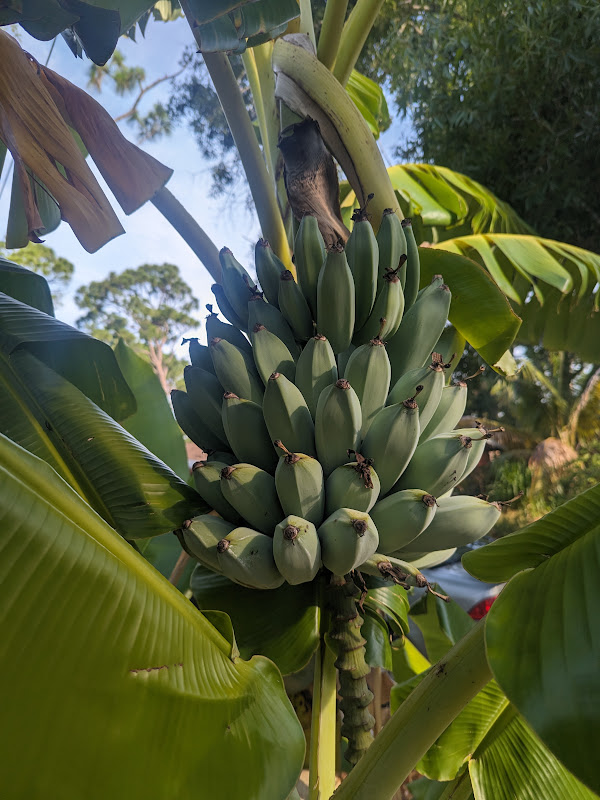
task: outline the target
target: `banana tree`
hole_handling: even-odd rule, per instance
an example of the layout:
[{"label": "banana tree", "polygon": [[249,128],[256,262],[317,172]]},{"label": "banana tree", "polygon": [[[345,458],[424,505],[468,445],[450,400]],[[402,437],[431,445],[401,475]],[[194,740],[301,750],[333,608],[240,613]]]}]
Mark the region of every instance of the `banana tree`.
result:
[{"label": "banana tree", "polygon": [[[327,798],[333,793],[336,764],[336,665],[340,672],[350,772],[335,797],[390,798],[414,766],[444,783],[443,797],[593,797],[600,785],[592,747],[598,726],[597,633],[592,615],[597,543],[598,489],[591,490],[529,529],[472,556],[466,566],[486,581],[513,579],[487,619],[449,641],[454,646],[408,689],[392,719],[372,742],[365,677],[370,665],[390,665],[389,627],[406,631],[407,586],[428,585],[418,569],[450,549],[414,544],[422,531],[398,548],[400,559],[371,556],[360,543],[356,564],[343,562],[333,539],[322,537],[324,569],[312,580],[271,590],[252,589],[252,571],[231,582],[225,566],[238,543],[219,538],[216,566],[202,550],[191,583],[201,616],[138,555],[148,538],[176,529],[187,550],[206,544],[193,538],[208,509],[201,497],[121,427],[136,407],[121,371],[99,345],[33,307],[45,298],[35,280],[6,268],[1,319],[3,438],[7,568],[5,609],[18,608],[24,616],[10,615],[8,642],[32,664],[47,664],[59,622],[64,644],[53,662],[70,701],[58,727],[51,669],[37,705],[56,721],[31,742],[29,673],[12,654],[6,724],[16,731],[7,782],[30,796],[43,796],[41,785],[60,780],[67,796],[179,795],[286,797],[291,793],[303,760],[300,733],[269,658],[285,673],[295,673],[314,662],[310,798]],[[291,261],[288,201],[296,216],[299,202],[283,181],[276,143],[297,132],[298,119],[311,116],[346,176],[364,214],[378,228],[384,208],[400,223],[407,202],[426,219],[419,195],[397,189],[378,152],[369,126],[344,88],[382,0],[359,0],[344,23],[347,2],[329,2],[315,55],[309,5],[301,2],[299,22],[289,23],[306,38],[271,41],[298,12],[291,4],[188,1],[181,4],[212,76],[240,154],[277,269],[298,276],[301,288],[287,277],[288,319],[304,314],[302,255]],[[27,236],[36,237],[46,226],[33,188],[43,184],[85,245],[92,251],[120,232],[112,210],[92,178],[69,127],[115,186],[112,191],[128,213],[150,198],[187,239],[224,290],[217,293],[223,313],[250,334],[239,300],[252,278],[216,248],[164,187],[169,172],[126,144],[99,111],[61,77],[24,59],[2,35],[1,44],[13,57],[0,80],[1,97],[10,101],[0,137],[14,157]],[[505,260],[487,257],[482,267],[462,254],[437,246],[411,250],[412,305],[406,316],[423,335],[422,349],[442,351],[431,374],[440,374],[453,352],[442,329],[447,318],[497,370],[511,371],[509,351],[520,322],[501,290],[528,300],[529,287],[547,279],[557,293],[568,294],[573,287],[555,263],[557,254],[578,270],[580,301],[594,300],[582,285],[591,268],[583,256],[545,243],[543,256],[528,262],[535,245],[519,245],[526,226],[506,245],[492,213],[486,233]],[[119,35],[151,4],[106,2],[66,12],[61,3],[41,17],[27,3],[9,3],[0,22],[20,22],[43,38],[69,26],[68,38],[101,63]],[[408,458],[411,475],[428,471],[430,445],[461,460],[461,475],[487,433],[433,435],[413,460],[425,401],[420,385],[393,418],[416,444]],[[259,144],[223,49],[244,53],[259,120]],[[336,194],[316,209],[320,229],[344,231]],[[49,576],[64,578],[72,603],[68,640]],[[25,735],[36,755],[49,733],[58,746],[47,749],[40,772],[21,769]],[[483,223],[472,184],[459,219],[481,237]],[[195,368],[213,365],[218,382],[237,352],[235,343],[222,367],[198,345],[190,356]],[[248,405],[252,427],[224,416],[228,446],[236,433],[260,436],[260,419]],[[399,298],[398,255],[382,232],[378,242],[396,256],[386,273],[386,292]],[[78,712],[94,701],[93,740],[73,735]],[[141,738],[134,769],[120,746],[122,730]],[[45,638],[32,635],[39,611],[31,596],[44,588]],[[350,520],[358,539],[373,537],[367,512]],[[437,332],[420,314],[430,296],[439,307]],[[105,605],[91,616],[80,616],[96,585]],[[339,328],[351,305],[347,301],[321,324]],[[336,428],[323,411],[315,448]],[[434,483],[439,498],[452,488],[451,470]],[[109,647],[105,639],[114,620],[119,619],[119,645]],[[386,447],[387,415],[372,447]],[[42,556],[54,567],[31,582]],[[283,531],[294,548],[299,529],[289,523]],[[40,122],[42,108],[51,122],[52,142]],[[460,205],[460,196],[445,189],[446,205]],[[375,483],[368,464],[357,461],[362,476]],[[344,265],[339,246],[325,260]],[[85,640],[84,670],[73,669]],[[340,377],[334,388],[348,394],[350,381]],[[488,238],[468,250],[488,253]],[[424,767],[441,753],[444,768]],[[196,424],[207,425],[208,402]],[[521,747],[523,764],[507,755]],[[562,611],[573,606],[572,625]],[[147,732],[163,722],[156,739]],[[94,133],[102,122],[104,144]],[[334,367],[343,373],[340,351]],[[512,221],[509,208],[498,215]],[[518,648],[523,660],[509,657]]]}]

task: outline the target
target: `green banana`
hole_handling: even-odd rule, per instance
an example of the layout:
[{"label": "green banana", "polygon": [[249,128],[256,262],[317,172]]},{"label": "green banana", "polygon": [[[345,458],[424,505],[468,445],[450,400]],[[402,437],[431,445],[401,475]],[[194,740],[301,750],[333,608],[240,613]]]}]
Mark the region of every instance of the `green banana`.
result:
[{"label": "green banana", "polygon": [[428,582],[424,575],[413,565],[407,562],[391,556],[387,556],[380,553],[375,553],[363,563],[357,567],[359,572],[376,577],[391,580],[407,588],[414,586],[421,588],[429,586]]},{"label": "green banana", "polygon": [[[379,338],[374,338],[367,344],[361,345],[351,354],[345,369],[344,376],[354,389],[360,401],[362,413],[362,424],[360,434],[361,439],[365,436],[378,412],[384,407],[388,393],[391,377],[391,368],[383,341]],[[406,399],[407,395],[401,399]]]},{"label": "green banana", "polygon": [[323,468],[324,473],[327,477],[334,469],[347,461],[347,451],[357,449],[362,421],[360,402],[354,390],[346,379],[340,379],[323,390],[319,398],[315,418],[315,441],[318,458]]},{"label": "green banana", "polygon": [[405,236],[407,260],[406,265],[406,280],[404,285],[405,305],[406,310],[410,309],[415,302],[419,291],[420,279],[420,259],[417,245],[412,225],[412,219],[406,218],[401,221],[401,225]]},{"label": "green banana", "polygon": [[353,339],[353,344],[358,345],[363,344],[376,337],[384,340],[391,339],[399,329],[404,311],[404,297],[398,271],[403,264],[402,260],[397,270],[387,270],[384,275],[381,287],[378,293],[371,313],[364,326],[355,333]]},{"label": "green banana", "polygon": [[379,534],[379,549],[386,553],[392,553],[417,539],[422,532],[428,528],[437,513],[436,499],[425,491],[418,489],[407,489],[395,493],[377,502],[370,512],[371,516]]},{"label": "green banana", "polygon": [[312,312],[314,319],[317,313],[317,286],[319,274],[325,259],[325,245],[315,216],[305,215],[301,221],[294,242],[294,260],[299,284]]},{"label": "green banana", "polygon": [[[402,558],[416,569],[429,569],[445,562],[456,552],[456,547],[439,551],[433,551],[429,553],[415,552],[411,552],[400,550],[394,554],[395,559]],[[444,600],[444,597],[440,595]]]},{"label": "green banana", "polygon": [[251,346],[248,340],[241,331],[232,325],[220,321],[217,314],[213,312],[213,306],[208,303],[206,307],[209,312],[209,315],[206,320],[206,329],[208,342],[210,343],[211,339],[216,338],[223,339],[229,342],[249,355],[251,355]]},{"label": "green banana", "polygon": [[210,342],[209,347],[218,379],[225,390],[233,393],[244,399],[250,400],[260,405],[262,404],[263,391],[263,384],[257,372],[252,357],[226,340],[214,337]]},{"label": "green banana", "polygon": [[419,422],[421,432],[425,429],[439,405],[444,387],[446,365],[442,364],[437,353],[433,353],[431,365],[408,371],[397,380],[389,394],[387,401],[388,406],[400,402],[414,393],[416,386],[420,385],[424,388],[417,396],[416,401],[419,408]]},{"label": "green banana", "polygon": [[455,432],[447,434],[441,434],[420,444],[416,449],[410,463],[394,486],[394,491],[418,486],[423,487],[428,493],[438,497],[454,487],[464,472],[472,443],[472,439],[461,432]]},{"label": "green banana", "polygon": [[278,303],[279,281],[281,272],[285,269],[284,265],[276,255],[267,240],[260,238],[255,247],[255,264],[258,280],[265,296],[269,303],[278,307]]},{"label": "green banana", "polygon": [[205,451],[207,455],[207,462],[213,462],[217,461],[222,463],[223,466],[231,465],[235,464],[237,460],[232,452],[226,451],[218,451],[209,449]]},{"label": "green banana", "polygon": [[302,453],[295,453],[288,451],[280,440],[276,440],[274,444],[286,454],[280,458],[275,471],[275,483],[278,496],[282,509],[286,515],[295,514],[318,526],[324,518],[325,494],[323,471],[320,463],[315,459]]},{"label": "green banana", "polygon": [[189,343],[189,353],[191,365],[195,367],[199,367],[213,374],[214,376],[214,368],[208,347],[199,343],[198,338],[194,337],[187,339],[182,339],[181,345]]},{"label": "green banana", "polygon": [[272,442],[279,440],[286,442],[286,446],[293,452],[302,452],[312,457],[316,455],[314,435],[314,424],[308,407],[299,389],[281,373],[273,373],[267,382],[263,403],[263,415]]},{"label": "green banana", "polygon": [[228,441],[238,461],[251,463],[268,472],[273,473],[277,464],[277,457],[273,449],[268,431],[264,421],[262,407],[248,400],[241,399],[235,394],[227,392],[223,395],[222,406],[222,418]]},{"label": "green banana", "polygon": [[465,347],[466,341],[464,337],[452,324],[448,323],[443,330],[438,341],[435,346],[434,350],[441,355],[442,361],[449,364],[455,370],[462,357]]},{"label": "green banana", "polygon": [[242,265],[236,260],[230,249],[225,247],[218,253],[222,271],[222,286],[226,297],[233,310],[242,322],[244,328],[247,328],[248,320],[248,301],[250,297],[257,289],[256,285]]},{"label": "green banana", "polygon": [[188,397],[195,411],[221,442],[226,443],[227,437],[223,425],[221,411],[222,406],[223,388],[214,374],[199,367],[187,366],[184,369],[184,379]]},{"label": "green banana", "polygon": [[293,358],[285,344],[274,334],[269,331],[265,326],[258,323],[252,328],[251,337],[255,364],[263,382],[266,385],[271,374],[277,372],[284,374],[290,381],[294,381],[296,367]]},{"label": "green banana", "polygon": [[274,529],[284,515],[277,496],[274,477],[265,471],[251,464],[241,463],[223,468],[221,472],[221,487],[224,497],[248,523],[262,532],[272,537]]},{"label": "green banana", "polygon": [[[445,387],[442,392],[439,404],[430,421],[422,432],[420,441],[423,442],[445,431],[453,430],[460,421],[465,412],[467,397],[467,385],[465,381],[461,381]],[[468,380],[481,374],[486,369],[482,366],[474,375],[469,376]]]},{"label": "green banana", "polygon": [[271,537],[247,527],[238,527],[232,531],[217,544],[217,557],[220,570],[233,581],[245,587],[264,590],[275,589],[284,584],[284,579],[277,569],[273,555],[273,541]]},{"label": "green banana", "polygon": [[202,498],[222,517],[235,525],[243,524],[243,518],[223,496],[220,479],[222,470],[229,465],[218,461],[201,461],[194,463],[192,469],[192,475],[195,487]]},{"label": "green banana", "polygon": [[251,331],[256,324],[262,324],[272,333],[278,337],[285,345],[295,360],[298,357],[299,349],[292,330],[279,309],[276,306],[266,302],[258,295],[254,295],[250,300],[248,304],[248,327]]},{"label": "green banana", "polygon": [[377,530],[368,513],[346,508],[340,508],[326,519],[317,530],[321,545],[321,556],[324,566],[335,575],[346,575],[376,552],[378,545],[378,535]]},{"label": "green banana", "polygon": [[355,291],[353,277],[342,245],[336,245],[327,252],[322,268],[319,274],[317,288],[317,328],[319,332],[327,337],[335,354],[346,351],[351,343],[354,330],[355,316]]},{"label": "green banana", "polygon": [[[395,271],[398,267],[402,256],[407,254],[407,245],[401,221],[391,207],[383,210],[381,223],[377,235],[379,254],[378,285],[376,291],[380,291],[386,270]],[[402,289],[404,286],[404,269],[400,276]]]},{"label": "green banana", "polygon": [[451,292],[443,282],[443,278],[438,274],[404,316],[397,332],[387,343],[388,354],[392,368],[392,379],[394,383],[407,371],[421,367],[427,362],[440,335],[447,319],[451,298]]},{"label": "green banana", "polygon": [[[382,409],[375,417],[362,444],[362,453],[373,460],[380,480],[382,498],[390,491],[411,460],[417,446],[419,433],[419,422],[418,407],[414,396],[402,402]],[[412,483],[410,487],[421,485]]]},{"label": "green banana", "polygon": [[217,556],[217,543],[237,526],[222,518],[211,514],[207,514],[190,519],[182,526],[181,533],[187,551],[203,565],[215,571],[220,571]]},{"label": "green banana", "polygon": [[311,414],[314,420],[318,399],[322,390],[337,380],[338,374],[334,353],[326,337],[321,334],[317,334],[307,342],[300,355],[296,365],[295,382],[304,397]]},{"label": "green banana", "polygon": [[337,358],[338,370],[338,374],[343,376],[348,362],[352,354],[356,349],[355,345],[351,344],[347,350],[342,353],[338,354]]},{"label": "green banana", "polygon": [[[334,469],[327,479],[325,491],[326,502],[325,513],[330,516],[337,509],[341,507],[350,508],[360,511],[369,512],[376,502],[380,492],[380,482],[370,459],[365,459],[362,455],[355,453],[356,461],[345,464]],[[349,451],[349,455],[354,451]]]},{"label": "green banana", "polygon": [[227,298],[222,285],[218,284],[212,284],[211,289],[219,309],[222,314],[229,323],[237,329],[242,330],[246,328],[246,320],[239,317],[234,310]]},{"label": "green banana", "polygon": [[436,514],[429,527],[422,532],[410,545],[413,550],[428,552],[463,546],[478,540],[487,534],[492,528],[500,517],[500,505],[475,497],[463,495],[438,498]]},{"label": "green banana", "polygon": [[364,207],[356,209],[352,214],[353,228],[346,244],[346,255],[349,267],[353,276],[355,288],[355,329],[360,330],[366,322],[375,301],[377,286],[377,276],[379,260],[379,250],[376,238],[367,211],[367,205],[374,195],[369,195]]},{"label": "green banana", "polygon": [[315,526],[312,522],[295,515],[289,515],[276,526],[273,541],[273,555],[278,571],[291,586],[312,581],[321,567],[321,545]]},{"label": "green banana", "polygon": [[228,448],[226,439],[221,439],[209,426],[198,411],[186,392],[178,390],[173,390],[170,395],[174,414],[181,429],[197,446],[204,450],[209,449],[223,450]]},{"label": "green banana", "polygon": [[312,315],[307,302],[300,287],[296,282],[292,273],[288,270],[282,270],[280,277],[278,299],[279,308],[290,326],[297,340],[306,341],[314,335],[314,329]]}]

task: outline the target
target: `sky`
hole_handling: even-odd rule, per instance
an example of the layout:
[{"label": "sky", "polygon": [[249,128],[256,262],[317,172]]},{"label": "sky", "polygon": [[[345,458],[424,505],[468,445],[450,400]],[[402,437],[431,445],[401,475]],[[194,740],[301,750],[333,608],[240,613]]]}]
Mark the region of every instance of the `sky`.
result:
[{"label": "sky", "polygon": [[[66,223],[43,238],[46,244],[75,265],[75,276],[57,312],[58,317],[73,325],[81,312],[72,300],[76,288],[93,280],[101,280],[110,272],[133,268],[145,263],[175,263],[200,303],[198,328],[187,335],[204,338],[204,305],[215,301],[210,288],[213,281],[201,263],[179,235],[150,203],[126,217],[94,166],[89,163],[125,229],[125,234],[118,237],[92,255],[84,250]],[[239,200],[210,197],[210,164],[204,160],[189,130],[182,124],[170,136],[141,144],[143,149],[175,171],[167,186],[197,220],[219,249],[225,245],[252,271],[251,255],[255,243],[261,234],[256,214],[247,209],[245,188],[240,185]],[[150,21],[144,38],[138,35],[137,42],[121,37],[118,47],[130,66],[142,66],[146,72],[146,83],[177,71],[184,49],[195,42],[184,18],[168,23]],[[88,86],[89,60],[75,58],[62,38],[58,36],[48,66],[91,94],[115,117],[130,109],[134,95],[120,97],[107,85],[100,94]],[[41,42],[31,37],[20,28],[16,28],[22,47],[44,65],[50,51],[51,42]],[[393,150],[402,134],[399,122],[395,122],[380,138],[379,143],[386,163],[391,166]],[[146,94],[139,107],[142,113],[159,101],[168,102],[170,84],[168,80]],[[10,180],[0,199],[0,240],[4,238],[10,197]],[[124,121],[119,126],[126,137],[135,142],[135,129]],[[178,356],[186,357],[186,349],[178,349]],[[0,178],[0,187],[4,182],[4,173]]]}]

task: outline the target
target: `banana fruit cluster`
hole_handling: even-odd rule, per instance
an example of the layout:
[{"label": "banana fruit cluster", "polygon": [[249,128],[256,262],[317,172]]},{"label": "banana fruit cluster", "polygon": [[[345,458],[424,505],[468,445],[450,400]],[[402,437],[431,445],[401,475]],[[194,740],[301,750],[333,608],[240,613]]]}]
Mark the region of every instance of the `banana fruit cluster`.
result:
[{"label": "banana fruit cluster", "polygon": [[260,288],[228,249],[221,250],[222,284],[212,288],[225,322],[208,305],[207,346],[190,339],[191,365],[185,369],[186,391],[172,392],[173,409],[183,431],[210,456],[192,468],[196,489],[216,513],[194,518],[178,533],[183,546],[200,563],[245,586],[263,590],[312,581],[322,567],[340,576],[357,569],[414,585],[424,585],[414,562],[434,564],[451,550],[486,535],[499,517],[500,507],[480,498],[452,495],[453,490],[477,465],[490,434],[483,427],[456,429],[466,407],[467,384],[449,382],[450,358],[444,336],[452,292],[439,275],[420,291],[419,255],[410,223],[387,209],[376,237],[365,208],[355,211],[353,229],[347,244],[326,250],[315,217],[304,216],[295,238],[294,259],[298,280],[283,266],[266,241],[260,240],[255,247],[255,264]]}]

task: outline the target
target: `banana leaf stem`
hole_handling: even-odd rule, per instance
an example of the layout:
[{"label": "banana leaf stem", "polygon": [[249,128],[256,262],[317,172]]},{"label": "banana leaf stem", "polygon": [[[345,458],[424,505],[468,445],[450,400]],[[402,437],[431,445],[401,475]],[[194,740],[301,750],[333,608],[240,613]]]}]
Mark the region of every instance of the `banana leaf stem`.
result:
[{"label": "banana leaf stem", "polygon": [[309,800],[329,800],[335,787],[336,747],[336,692],[337,672],[335,666],[335,656],[322,637],[319,649],[315,657],[315,666],[313,686],[309,779]]},{"label": "banana leaf stem", "polygon": [[348,0],[328,0],[326,5],[320,34],[317,49],[317,57],[327,68],[332,69],[336,60],[348,4]]},{"label": "banana leaf stem", "polygon": [[468,768],[465,768],[456,779],[447,785],[439,799],[440,800],[470,800],[473,796],[473,791]]},{"label": "banana leaf stem", "polygon": [[345,86],[356,63],[377,16],[385,0],[358,0],[347,20],[342,31],[333,73],[340,83]]},{"label": "banana leaf stem", "polygon": [[492,677],[485,653],[484,625],[482,621],[457,643],[429,673],[408,697],[382,730],[372,745],[335,793],[335,800],[390,800],[419,760],[466,705],[486,684]]},{"label": "banana leaf stem", "polygon": [[243,53],[242,59],[251,90],[257,117],[263,149],[264,157],[267,165],[267,169],[272,173],[272,165],[271,142],[268,135],[267,130],[266,116],[262,90],[256,62],[254,49],[250,48]]},{"label": "banana leaf stem", "polygon": [[218,284],[221,280],[221,269],[218,250],[215,244],[187,210],[167,188],[163,186],[155,195],[151,201],[172,226],[181,236],[204,265],[209,273]]},{"label": "banana leaf stem", "polygon": [[299,0],[300,14],[300,33],[306,33],[310,38],[314,48],[316,49],[316,43],[314,31],[314,25],[310,0]]}]

